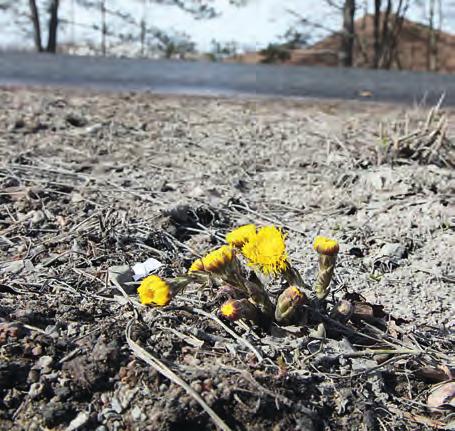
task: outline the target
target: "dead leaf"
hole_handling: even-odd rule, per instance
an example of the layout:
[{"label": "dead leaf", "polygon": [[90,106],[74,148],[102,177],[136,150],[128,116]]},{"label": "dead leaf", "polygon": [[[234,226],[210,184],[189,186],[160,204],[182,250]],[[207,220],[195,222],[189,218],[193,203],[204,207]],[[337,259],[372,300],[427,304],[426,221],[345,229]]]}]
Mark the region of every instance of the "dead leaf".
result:
[{"label": "dead leaf", "polygon": [[439,408],[445,406],[450,406],[455,407],[455,381],[451,381],[440,385],[433,390],[429,395],[427,401],[427,405],[431,408]]}]

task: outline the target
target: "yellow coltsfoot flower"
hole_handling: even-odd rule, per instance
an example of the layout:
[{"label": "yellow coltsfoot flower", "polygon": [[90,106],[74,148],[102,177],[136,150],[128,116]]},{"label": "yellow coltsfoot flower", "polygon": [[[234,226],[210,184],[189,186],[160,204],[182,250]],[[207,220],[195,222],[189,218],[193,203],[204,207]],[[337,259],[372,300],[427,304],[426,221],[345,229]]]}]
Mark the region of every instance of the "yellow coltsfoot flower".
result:
[{"label": "yellow coltsfoot flower", "polygon": [[239,227],[230,232],[226,234],[226,242],[234,247],[241,248],[253,238],[255,237],[257,230],[256,226],[253,224],[248,224]]},{"label": "yellow coltsfoot flower", "polygon": [[319,253],[319,270],[314,287],[317,298],[320,300],[324,299],[329,294],[329,286],[332,279],[338,253],[339,249],[339,245],[336,240],[321,236],[317,236],[313,244],[313,248]]},{"label": "yellow coltsfoot flower", "polygon": [[242,253],[247,259],[250,266],[258,268],[262,272],[267,275],[275,275],[285,271],[288,265],[288,259],[286,249],[284,234],[274,226],[265,226],[259,230],[257,234],[253,237],[242,248]]},{"label": "yellow coltsfoot flower", "polygon": [[151,275],[143,279],[138,289],[139,298],[142,304],[147,305],[151,304],[159,306],[164,306],[169,304],[171,300],[171,286],[165,281],[159,277],[155,275]]},{"label": "yellow coltsfoot flower", "polygon": [[335,255],[338,253],[339,249],[339,245],[337,241],[323,236],[317,236],[314,241],[313,246],[314,250],[321,254],[328,255]]},{"label": "yellow coltsfoot flower", "polygon": [[137,291],[138,291],[139,298],[142,304],[147,305],[165,306],[169,304],[174,296],[189,284],[190,280],[180,277],[170,280],[166,280],[155,275],[151,275],[143,279]]},{"label": "yellow coltsfoot flower", "polygon": [[189,270],[189,272],[206,272],[219,273],[223,272],[226,267],[233,261],[234,257],[234,252],[232,247],[228,245],[225,245],[209,253],[205,256],[201,258],[194,261]]},{"label": "yellow coltsfoot flower", "polygon": [[249,320],[256,321],[258,317],[258,313],[256,307],[247,299],[228,299],[220,308],[220,315],[229,320],[234,321],[241,319],[245,319]]}]

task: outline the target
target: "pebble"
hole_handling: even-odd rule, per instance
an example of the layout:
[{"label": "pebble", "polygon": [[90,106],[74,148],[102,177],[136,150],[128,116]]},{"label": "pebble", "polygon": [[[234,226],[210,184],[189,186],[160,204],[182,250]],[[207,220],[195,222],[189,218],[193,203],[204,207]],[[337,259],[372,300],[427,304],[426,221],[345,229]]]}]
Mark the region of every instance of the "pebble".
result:
[{"label": "pebble", "polygon": [[36,382],[37,383],[32,383],[29,389],[28,395],[29,395],[31,399],[34,399],[39,397],[43,392],[45,387],[44,386],[42,383]]},{"label": "pebble", "polygon": [[381,249],[381,254],[382,256],[395,257],[400,259],[405,257],[407,253],[406,247],[398,243],[385,243]]},{"label": "pebble", "polygon": [[18,260],[9,263],[1,268],[2,272],[5,273],[9,273],[16,274],[20,272],[25,266],[24,261],[22,260]]},{"label": "pebble", "polygon": [[121,414],[123,410],[123,408],[118,398],[117,397],[113,397],[111,401],[111,404],[112,408],[116,413]]},{"label": "pebble", "polygon": [[34,368],[37,369],[41,370],[43,373],[47,373],[51,371],[52,370],[53,358],[50,356],[45,355],[40,357],[35,364]]},{"label": "pebble", "polygon": [[202,391],[202,386],[200,382],[201,381],[196,380],[191,383],[191,386],[196,392],[201,393]]},{"label": "pebble", "polygon": [[138,421],[141,419],[141,415],[142,413],[141,409],[137,406],[134,406],[131,411],[131,415],[133,419],[133,420]]},{"label": "pebble", "polygon": [[59,387],[54,390],[55,394],[59,399],[60,400],[64,400],[70,397],[71,395],[71,390],[67,387]]},{"label": "pebble", "polygon": [[80,412],[70,423],[66,428],[65,431],[73,431],[77,430],[83,426],[88,422],[89,418],[89,417],[88,413],[84,412]]},{"label": "pebble", "polygon": [[27,379],[27,382],[30,383],[35,383],[39,381],[40,375],[39,371],[35,369],[31,369],[29,372]]},{"label": "pebble", "polygon": [[35,346],[32,350],[32,355],[37,356],[41,356],[43,352],[43,349],[41,345],[39,345]]}]

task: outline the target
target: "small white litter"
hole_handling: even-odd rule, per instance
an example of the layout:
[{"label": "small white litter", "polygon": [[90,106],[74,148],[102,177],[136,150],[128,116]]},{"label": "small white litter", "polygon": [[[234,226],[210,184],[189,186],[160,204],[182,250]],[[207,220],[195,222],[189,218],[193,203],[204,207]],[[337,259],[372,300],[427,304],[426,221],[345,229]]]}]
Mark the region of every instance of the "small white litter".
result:
[{"label": "small white litter", "polygon": [[134,273],[133,276],[135,282],[143,278],[159,269],[163,264],[154,258],[150,258],[145,261],[141,263],[136,263],[132,268]]}]

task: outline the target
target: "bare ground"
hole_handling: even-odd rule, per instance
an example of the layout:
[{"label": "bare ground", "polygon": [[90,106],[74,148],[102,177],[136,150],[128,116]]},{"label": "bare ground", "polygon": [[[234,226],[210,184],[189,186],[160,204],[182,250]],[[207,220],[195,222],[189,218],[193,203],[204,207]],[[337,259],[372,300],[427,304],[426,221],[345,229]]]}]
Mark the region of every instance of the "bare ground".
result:
[{"label": "bare ground", "polygon": [[[440,111],[429,117],[428,110],[366,103],[228,99],[120,94],[105,94],[7,89],[0,91],[1,212],[0,217],[1,274],[0,283],[0,429],[192,430],[215,429],[214,423],[193,397],[196,391],[231,430],[380,429],[449,429],[450,410],[427,408],[426,399],[436,382],[453,378],[455,250],[454,223],[453,111]],[[164,263],[163,276],[184,273],[193,259],[219,244],[226,230],[250,221],[285,227],[290,257],[310,284],[318,262],[310,246],[315,234],[324,233],[336,237],[342,246],[334,284],[335,292],[357,292],[398,319],[394,329],[397,345],[414,351],[382,357],[366,354],[365,338],[354,345],[344,336],[319,340],[306,331],[267,331],[245,324],[233,325],[213,318],[220,300],[211,289],[189,289],[167,309],[134,307],[108,282],[108,267],[156,258]],[[194,394],[163,376],[163,365],[189,384]],[[146,349],[150,364],[138,358],[139,347]],[[376,333],[382,342],[391,334]]]}]

